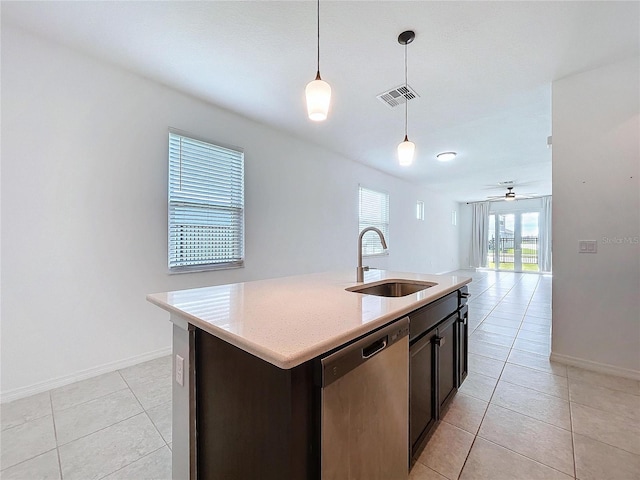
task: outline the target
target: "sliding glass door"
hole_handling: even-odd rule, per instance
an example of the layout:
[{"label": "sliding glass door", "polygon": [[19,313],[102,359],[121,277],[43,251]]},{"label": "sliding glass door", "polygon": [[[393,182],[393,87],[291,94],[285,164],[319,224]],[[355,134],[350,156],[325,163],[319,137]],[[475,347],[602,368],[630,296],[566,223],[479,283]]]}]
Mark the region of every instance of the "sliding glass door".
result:
[{"label": "sliding glass door", "polygon": [[521,271],[532,271],[539,272],[539,212],[520,213],[521,222],[520,231],[520,247]]},{"label": "sliding glass door", "polygon": [[539,271],[538,258],[539,222],[539,212],[534,212],[516,213],[491,213],[489,217],[488,250],[487,267],[491,269],[516,272],[529,271]]}]

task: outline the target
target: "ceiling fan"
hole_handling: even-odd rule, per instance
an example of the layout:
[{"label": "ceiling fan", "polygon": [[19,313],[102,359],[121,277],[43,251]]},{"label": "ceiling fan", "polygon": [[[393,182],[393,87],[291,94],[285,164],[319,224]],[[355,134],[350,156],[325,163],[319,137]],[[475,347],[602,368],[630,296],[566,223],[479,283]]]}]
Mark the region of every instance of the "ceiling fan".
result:
[{"label": "ceiling fan", "polygon": [[500,200],[509,201],[513,201],[517,199],[527,199],[534,198],[533,194],[527,193],[529,194],[517,194],[513,191],[514,187],[507,187],[507,192],[503,195],[499,195],[489,196],[486,198],[490,201],[502,201]]}]

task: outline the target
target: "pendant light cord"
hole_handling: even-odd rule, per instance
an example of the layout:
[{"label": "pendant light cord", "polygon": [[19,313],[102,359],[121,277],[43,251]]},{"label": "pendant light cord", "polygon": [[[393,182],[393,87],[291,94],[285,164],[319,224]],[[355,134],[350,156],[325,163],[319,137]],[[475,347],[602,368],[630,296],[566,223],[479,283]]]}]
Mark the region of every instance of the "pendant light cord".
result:
[{"label": "pendant light cord", "polygon": [[407,47],[408,43],[405,43],[405,90],[404,94],[405,98],[405,141],[408,141],[408,99],[409,101],[408,92],[408,78]]},{"label": "pendant light cord", "polygon": [[320,70],[319,66],[320,52],[320,22],[319,17],[320,11],[319,6],[320,0],[317,0],[317,75],[316,79],[320,79]]}]

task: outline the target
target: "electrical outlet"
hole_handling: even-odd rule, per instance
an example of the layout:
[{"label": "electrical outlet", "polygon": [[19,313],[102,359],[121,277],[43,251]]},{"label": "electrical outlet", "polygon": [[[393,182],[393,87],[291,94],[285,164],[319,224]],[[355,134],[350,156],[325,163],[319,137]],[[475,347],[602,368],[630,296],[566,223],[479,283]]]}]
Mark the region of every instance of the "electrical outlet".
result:
[{"label": "electrical outlet", "polygon": [[175,360],[175,380],[180,386],[184,386],[184,360],[180,355],[176,355]]}]

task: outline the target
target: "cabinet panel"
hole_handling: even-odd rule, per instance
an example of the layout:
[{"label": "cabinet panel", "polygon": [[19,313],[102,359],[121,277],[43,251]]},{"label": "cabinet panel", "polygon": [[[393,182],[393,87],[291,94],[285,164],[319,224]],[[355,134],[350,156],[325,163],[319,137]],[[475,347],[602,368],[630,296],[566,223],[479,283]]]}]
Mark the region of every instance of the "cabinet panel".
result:
[{"label": "cabinet panel", "polygon": [[458,356],[457,345],[457,314],[454,314],[437,328],[437,339],[436,343],[438,363],[437,367],[438,373],[437,377],[438,385],[438,406],[442,407],[453,394],[456,390],[458,373],[457,370]]},{"label": "cabinet panel", "polygon": [[201,330],[196,330],[195,347],[197,458],[197,478],[251,479],[272,480],[317,478],[319,470],[318,445],[317,416],[314,409],[313,369],[311,361],[289,370],[282,370]]},{"label": "cabinet panel", "polygon": [[436,420],[435,414],[433,377],[434,351],[432,342],[435,332],[427,334],[410,347],[410,439],[413,454],[424,434]]},{"label": "cabinet panel", "polygon": [[430,330],[458,309],[459,295],[457,291],[449,294],[430,304],[415,311],[410,314],[410,342],[420,337],[425,332]]},{"label": "cabinet panel", "polygon": [[466,289],[454,292],[433,303],[421,308],[410,314],[410,441],[412,457],[415,461],[426,444],[433,426],[439,418],[441,409],[450,401],[467,374],[467,311],[466,300],[468,293]]},{"label": "cabinet panel", "polygon": [[458,340],[457,344],[458,350],[458,364],[457,387],[460,387],[463,382],[466,378],[468,373],[468,327],[469,329],[468,320],[468,307],[464,306],[458,313],[458,321],[457,330]]}]

